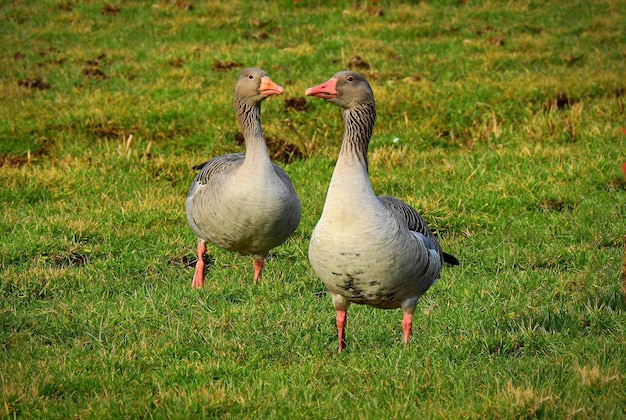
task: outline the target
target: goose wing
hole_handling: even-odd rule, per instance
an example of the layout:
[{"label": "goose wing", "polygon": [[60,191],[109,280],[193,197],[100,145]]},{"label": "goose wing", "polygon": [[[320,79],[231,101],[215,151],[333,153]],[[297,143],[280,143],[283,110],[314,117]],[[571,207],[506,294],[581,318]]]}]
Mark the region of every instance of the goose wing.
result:
[{"label": "goose wing", "polygon": [[188,197],[194,194],[198,187],[208,184],[212,179],[230,171],[234,168],[241,165],[244,161],[245,157],[245,153],[233,153],[231,154],[221,155],[203,163],[194,166],[193,169],[198,171],[189,191]]},{"label": "goose wing", "polygon": [[424,236],[430,247],[434,248],[441,256],[443,261],[452,265],[459,265],[458,259],[452,255],[442,251],[439,244],[427,223],[417,211],[409,205],[401,200],[390,196],[379,196],[377,197],[386,208],[399,219],[406,221],[409,229]]}]

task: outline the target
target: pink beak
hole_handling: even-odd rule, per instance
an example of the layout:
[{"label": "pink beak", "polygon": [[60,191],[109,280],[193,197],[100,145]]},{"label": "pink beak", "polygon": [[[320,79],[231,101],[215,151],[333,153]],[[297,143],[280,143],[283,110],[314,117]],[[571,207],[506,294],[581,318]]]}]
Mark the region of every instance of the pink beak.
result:
[{"label": "pink beak", "polygon": [[313,96],[318,97],[324,99],[332,99],[337,97],[338,93],[336,89],[337,80],[336,78],[332,78],[327,81],[317,86],[311,87],[305,90],[305,94],[308,96]]},{"label": "pink beak", "polygon": [[259,93],[264,96],[279,95],[283,93],[284,91],[283,87],[280,86],[273,82],[268,76],[261,77],[261,84],[259,88]]}]

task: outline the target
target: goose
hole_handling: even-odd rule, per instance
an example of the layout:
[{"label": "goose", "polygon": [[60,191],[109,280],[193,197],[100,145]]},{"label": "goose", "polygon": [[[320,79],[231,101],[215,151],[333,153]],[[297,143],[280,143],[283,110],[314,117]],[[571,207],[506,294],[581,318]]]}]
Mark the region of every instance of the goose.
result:
[{"label": "goose", "polygon": [[331,296],[335,311],[340,353],[345,347],[345,330],[348,306],[352,303],[363,304],[382,309],[402,308],[403,314],[402,324],[404,343],[408,345],[412,327],[412,319],[418,300],[437,280],[444,262],[457,266],[460,262],[453,256],[442,251],[437,240],[420,214],[400,199],[388,196],[376,196],[369,181],[367,152],[376,117],[376,109],[373,91],[363,75],[350,71],[340,71],[327,81],[306,90],[305,95],[321,98],[342,108],[344,127],[342,143],[321,216],[311,235],[308,254],[311,265]]},{"label": "goose", "polygon": [[188,221],[198,240],[198,256],[191,288],[200,288],[204,285],[205,271],[204,255],[207,250],[207,241],[229,251],[234,251],[244,255],[256,255],[253,282],[257,284],[267,255],[270,250],[286,241],[299,225],[301,214],[301,204],[290,179],[284,170],[270,160],[261,125],[261,103],[269,96],[282,94],[283,88],[272,81],[264,70],[249,67],[240,73],[235,88],[234,107],[238,123],[244,138],[246,153],[235,153],[219,156],[193,168],[198,171],[191,185],[186,200],[186,213]]}]

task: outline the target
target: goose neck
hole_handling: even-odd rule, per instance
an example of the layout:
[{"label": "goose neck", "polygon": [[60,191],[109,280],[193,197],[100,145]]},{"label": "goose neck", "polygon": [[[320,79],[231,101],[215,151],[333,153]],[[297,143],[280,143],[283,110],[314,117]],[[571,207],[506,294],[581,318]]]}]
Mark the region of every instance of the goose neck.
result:
[{"label": "goose neck", "polygon": [[376,112],[374,104],[363,104],[352,108],[344,109],[343,113],[344,127],[344,131],[340,155],[340,159],[353,160],[357,161],[367,168],[368,162],[367,158],[368,148],[376,118]]},{"label": "goose neck", "polygon": [[261,125],[261,108],[260,103],[252,103],[235,98],[235,107],[237,119],[245,139],[252,138],[263,138],[263,135]]},{"label": "goose neck", "polygon": [[246,149],[246,156],[253,155],[263,155],[267,156],[267,147],[262,130],[261,119],[261,103],[251,103],[235,98],[235,107],[237,120],[244,138]]}]

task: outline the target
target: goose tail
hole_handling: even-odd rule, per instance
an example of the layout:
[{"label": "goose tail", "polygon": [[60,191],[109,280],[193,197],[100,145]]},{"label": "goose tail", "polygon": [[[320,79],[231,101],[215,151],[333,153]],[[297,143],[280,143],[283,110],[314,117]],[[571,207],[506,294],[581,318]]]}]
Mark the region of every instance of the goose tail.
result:
[{"label": "goose tail", "polygon": [[446,263],[453,265],[460,265],[460,263],[458,259],[454,256],[445,252],[441,252],[443,253],[443,261]]}]

